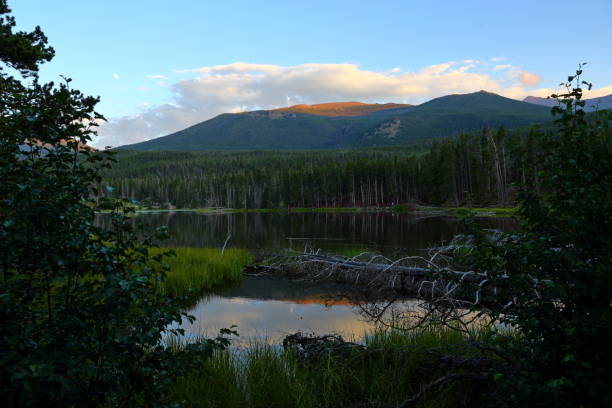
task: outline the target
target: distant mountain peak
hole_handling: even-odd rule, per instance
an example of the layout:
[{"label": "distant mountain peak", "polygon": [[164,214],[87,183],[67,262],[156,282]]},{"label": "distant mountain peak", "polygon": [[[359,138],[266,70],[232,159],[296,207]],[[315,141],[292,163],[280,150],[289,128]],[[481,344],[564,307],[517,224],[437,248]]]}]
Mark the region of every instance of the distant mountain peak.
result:
[{"label": "distant mountain peak", "polygon": [[[585,104],[584,109],[587,112],[598,110],[612,109],[612,94],[606,96],[595,98],[588,99],[584,99]],[[523,99],[523,102],[550,107],[557,106],[560,104],[556,99],[552,98],[545,98],[532,96],[528,96]]]},{"label": "distant mountain peak", "polygon": [[405,104],[390,103],[380,104],[371,104],[360,102],[350,101],[348,102],[337,102],[314,104],[311,105],[303,104],[296,105],[284,108],[280,108],[272,110],[274,112],[285,112],[302,113],[321,116],[360,116],[375,112],[386,110],[409,107],[413,105]]},{"label": "distant mountain peak", "polygon": [[532,96],[528,96],[523,99],[523,102],[550,107],[558,105],[558,103],[555,99],[545,98]]},{"label": "distant mountain peak", "polygon": [[505,98],[504,97],[496,93],[485,90],[474,91],[476,92],[466,93],[454,93],[435,98],[434,98],[427,102],[424,103],[426,103],[440,99],[449,98],[449,97],[458,98],[472,97],[474,96],[478,97],[481,96],[485,96],[489,95],[494,96],[501,98]]}]

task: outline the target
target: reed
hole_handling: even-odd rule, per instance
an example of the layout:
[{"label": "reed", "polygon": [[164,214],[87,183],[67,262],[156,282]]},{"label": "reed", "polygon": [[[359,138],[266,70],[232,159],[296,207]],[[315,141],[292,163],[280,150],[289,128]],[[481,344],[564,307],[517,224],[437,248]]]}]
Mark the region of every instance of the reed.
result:
[{"label": "reed", "polygon": [[169,251],[173,251],[174,255],[165,257],[163,262],[170,266],[170,270],[167,274],[166,278],[160,285],[161,292],[171,297],[192,297],[197,296],[216,285],[242,280],[242,272],[245,266],[254,262],[254,256],[246,250],[237,248],[229,248],[222,252],[219,248],[164,247],[151,249],[151,255],[155,255]]},{"label": "reed", "polygon": [[341,248],[335,251],[335,254],[343,256],[349,258],[355,258],[361,260],[361,258],[366,259],[372,256],[373,252],[365,248],[359,247],[348,247],[344,248]]},{"label": "reed", "polygon": [[[170,402],[185,402],[187,407],[300,407],[397,406],[444,373],[444,368],[432,367],[431,350],[453,351],[464,350],[469,341],[458,332],[445,328],[426,327],[409,331],[389,330],[376,330],[362,340],[371,352],[364,353],[356,352],[352,356],[340,358],[328,355],[314,362],[301,362],[294,353],[262,340],[255,340],[245,349],[232,349],[216,353],[200,370],[178,380],[170,397]],[[443,387],[426,395],[416,406],[430,408],[478,407],[479,393],[468,380]]]}]

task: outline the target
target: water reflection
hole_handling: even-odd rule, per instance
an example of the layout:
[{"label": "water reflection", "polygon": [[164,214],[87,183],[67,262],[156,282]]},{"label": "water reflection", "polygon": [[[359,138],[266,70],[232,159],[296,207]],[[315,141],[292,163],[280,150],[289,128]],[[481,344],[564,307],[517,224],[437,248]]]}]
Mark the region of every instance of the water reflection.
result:
[{"label": "water reflection", "polygon": [[[346,299],[341,300],[338,295],[349,290],[347,286],[330,283],[299,282],[280,278],[246,277],[240,286],[218,290],[202,299],[188,312],[197,318],[193,324],[183,324],[187,336],[214,335],[222,328],[235,324],[240,335],[237,344],[244,344],[254,338],[275,343],[280,342],[284,336],[298,331],[321,334],[334,333],[342,335],[346,339],[359,341],[365,333],[376,327],[373,323],[361,316],[359,307]],[[416,307],[416,302],[407,300],[397,305]]]},{"label": "water reflection", "polygon": [[259,300],[243,298],[233,298],[213,297],[205,300],[189,312],[196,317],[195,323],[182,326],[188,334],[216,334],[220,328],[236,325],[240,336],[239,342],[254,338],[263,339],[275,343],[280,342],[284,336],[298,331],[320,333],[338,333],[346,339],[358,340],[365,332],[373,327],[370,323],[360,319],[351,306],[339,305],[331,307],[316,303],[304,304],[284,301],[270,300]]},{"label": "water reflection", "polygon": [[[410,214],[372,213],[267,213],[204,214],[178,212],[174,213],[140,214],[132,219],[135,226],[149,232],[162,225],[168,226],[171,238],[164,245],[204,247],[220,247],[231,233],[230,246],[247,248],[253,250],[277,251],[282,248],[301,250],[307,247],[333,252],[371,250],[393,257],[419,254],[427,248],[440,245],[451,240],[455,235],[468,232],[468,228],[463,219],[448,216],[420,217]],[[360,315],[360,309],[346,301],[332,301],[330,297],[346,290],[336,285],[307,282],[295,282],[279,279],[248,277],[238,286],[219,289],[201,299],[189,312],[196,317],[195,323],[182,325],[188,335],[206,334],[214,337],[220,328],[236,325],[241,336],[239,341],[246,342],[252,337],[277,342],[285,335],[298,331],[341,334],[345,339],[358,340],[374,326]],[[482,218],[475,220],[480,227],[509,231],[518,229],[518,223],[512,218]],[[415,301],[405,301],[401,306],[415,306]],[[99,223],[108,225],[108,219],[101,215]]]},{"label": "water reflection", "polygon": [[[387,255],[400,255],[413,254],[422,249],[448,242],[455,234],[464,233],[468,230],[464,219],[446,216],[423,217],[409,214],[375,213],[258,213],[202,214],[183,212],[155,213],[139,214],[133,218],[134,225],[150,232],[157,226],[166,225],[169,229],[171,239],[163,243],[169,245],[205,247],[221,247],[229,234],[232,234],[228,245],[256,250],[276,250],[280,248],[290,248],[301,250],[305,247],[334,251],[357,249],[367,249],[381,252]],[[482,227],[510,231],[518,229],[518,223],[513,218],[479,218],[475,221]],[[107,224],[109,220],[102,216],[98,219],[101,224]]]}]

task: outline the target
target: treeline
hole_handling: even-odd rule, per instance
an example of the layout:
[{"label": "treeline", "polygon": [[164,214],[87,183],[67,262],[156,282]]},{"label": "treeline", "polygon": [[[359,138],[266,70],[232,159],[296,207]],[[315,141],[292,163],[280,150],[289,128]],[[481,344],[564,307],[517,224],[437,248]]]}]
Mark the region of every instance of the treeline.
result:
[{"label": "treeline", "polygon": [[440,205],[512,205],[515,194],[513,183],[519,181],[538,189],[538,156],[544,153],[536,131],[507,131],[500,127],[433,143],[428,151],[407,147],[343,150],[303,151],[197,152],[119,152],[116,165],[105,173],[104,184],[99,189],[103,195],[130,197],[147,206],[190,208],[204,207],[251,208],[390,206],[405,203],[414,203]]}]

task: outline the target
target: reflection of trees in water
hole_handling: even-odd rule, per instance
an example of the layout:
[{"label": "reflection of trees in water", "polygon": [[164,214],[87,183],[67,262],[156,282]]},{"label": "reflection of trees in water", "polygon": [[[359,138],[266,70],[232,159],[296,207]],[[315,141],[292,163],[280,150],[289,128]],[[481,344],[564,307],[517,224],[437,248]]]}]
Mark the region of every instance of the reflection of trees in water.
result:
[{"label": "reflection of trees in water", "polygon": [[[203,214],[176,212],[167,213],[141,214],[133,218],[134,225],[150,233],[158,226],[164,225],[168,226],[171,238],[164,245],[193,246],[222,246],[229,233],[232,235],[229,245],[257,249],[285,248],[293,245],[295,249],[301,250],[307,244],[312,247],[331,251],[335,249],[349,248],[372,249],[391,254],[397,249],[414,253],[420,249],[426,248],[450,241],[454,235],[468,231],[462,219],[447,216],[419,217],[409,214],[375,213],[245,213],[223,214]],[[483,227],[510,231],[519,228],[516,220],[508,218],[481,218],[476,221]],[[286,238],[307,238],[293,244]],[[105,224],[105,216],[99,216],[100,223]]]}]

